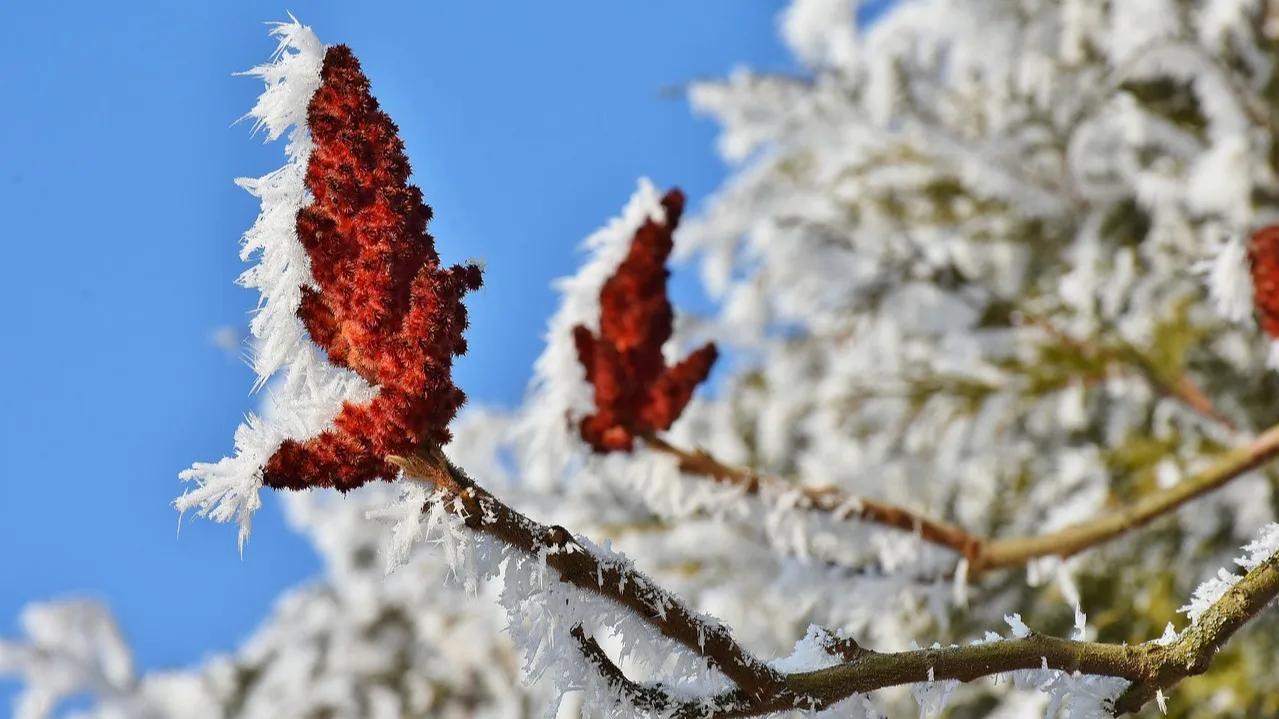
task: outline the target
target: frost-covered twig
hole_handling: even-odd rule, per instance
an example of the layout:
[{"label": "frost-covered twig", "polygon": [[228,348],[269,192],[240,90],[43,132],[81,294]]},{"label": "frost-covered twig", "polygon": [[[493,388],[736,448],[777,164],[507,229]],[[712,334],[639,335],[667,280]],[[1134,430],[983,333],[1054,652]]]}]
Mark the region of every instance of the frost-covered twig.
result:
[{"label": "frost-covered twig", "polygon": [[776,478],[724,464],[705,451],[691,452],[678,447],[655,435],[649,435],[643,438],[649,448],[678,458],[680,471],[742,489],[747,495],[756,495],[766,485],[785,491],[798,491],[803,495],[799,507],[813,511],[828,513],[839,518],[863,521],[915,533],[927,542],[948,548],[966,556],[976,551],[976,546],[984,541],[959,527],[906,508],[872,499],[852,496],[832,487],[818,488],[800,487]]},{"label": "frost-covered twig", "polygon": [[1112,540],[1149,523],[1269,462],[1279,455],[1279,424],[1264,431],[1246,445],[1226,453],[1205,470],[1170,487],[1143,497],[1129,506],[1118,509],[1094,519],[1045,534],[1027,537],[991,540],[981,545],[981,553],[970,559],[969,576],[985,571],[1022,565],[1033,559],[1050,556],[1067,557]]},{"label": "frost-covered twig", "polygon": [[754,704],[738,689],[713,698],[694,701],[677,697],[666,691],[659,685],[645,685],[628,678],[603,650],[593,637],[587,635],[581,627],[577,625],[570,632],[584,658],[601,676],[609,687],[621,694],[636,708],[657,715],[682,718],[708,717],[751,716],[760,713]]},{"label": "frost-covered twig", "polygon": [[689,452],[653,435],[644,437],[647,447],[677,457],[681,471],[740,488],[748,494],[757,494],[764,485],[774,485],[803,493],[802,508],[843,518],[873,523],[914,533],[927,542],[954,550],[968,561],[967,576],[971,579],[985,572],[1024,565],[1035,559],[1052,556],[1067,557],[1112,540],[1141,527],[1214,490],[1279,456],[1279,424],[1259,435],[1247,445],[1226,454],[1204,471],[1173,486],[1151,494],[1132,504],[1096,518],[1041,535],[1001,539],[981,537],[954,525],[890,503],[848,495],[833,487],[815,488],[797,487],[782,480],[725,464],[703,451]]},{"label": "frost-covered twig", "polygon": [[938,648],[886,654],[860,649],[852,661],[828,669],[786,676],[787,686],[797,694],[822,702],[891,685],[951,679],[965,682],[989,675],[1037,669],[1053,669],[1069,673],[1129,679],[1133,683],[1116,700],[1113,708],[1116,715],[1135,712],[1163,691],[1188,677],[1205,673],[1218,650],[1243,626],[1279,595],[1279,555],[1272,555],[1261,562],[1199,616],[1193,626],[1170,644],[1151,642],[1134,646],[1069,640],[1040,635],[1014,623],[1016,639],[992,641],[960,647]]},{"label": "frost-covered twig", "polygon": [[470,479],[461,469],[451,463],[437,447],[428,444],[412,456],[387,458],[403,469],[406,476],[427,481],[462,500],[468,526],[526,554],[545,557],[547,566],[557,571],[564,582],[605,597],[632,611],[664,635],[704,657],[747,694],[757,700],[776,694],[780,686],[779,675],[737,642],[726,627],[695,614],[676,597],[633,568],[628,562],[598,556],[576,542],[570,532],[562,527],[542,525],[508,506]]},{"label": "frost-covered twig", "polygon": [[1272,554],[1249,572],[1194,620],[1194,624],[1181,634],[1177,640],[1165,646],[1149,644],[1150,661],[1157,670],[1148,676],[1133,683],[1116,702],[1116,713],[1135,712],[1165,689],[1187,677],[1201,674],[1207,671],[1214,656],[1235,633],[1279,595],[1279,554]]},{"label": "frost-covered twig", "polygon": [[[949,681],[969,682],[996,674],[1043,671],[1129,680],[1132,684],[1113,705],[1116,713],[1134,712],[1161,692],[1185,678],[1206,672],[1214,655],[1228,639],[1279,594],[1279,555],[1268,556],[1195,618],[1194,624],[1172,643],[1111,644],[1050,637],[1030,631],[1018,618],[1010,618],[1015,638],[1007,639],[992,634],[967,646],[937,647],[890,653],[871,651],[846,638],[830,649],[838,664],[813,671],[782,673],[758,660],[736,641],[727,627],[693,613],[679,599],[624,562],[599,556],[573,539],[573,535],[563,527],[542,525],[503,503],[448,460],[437,446],[427,445],[413,456],[387,458],[404,470],[405,477],[425,481],[462,500],[467,526],[527,554],[543,557],[564,582],[610,599],[706,659],[737,684],[737,689],[698,699],[676,695],[657,684],[647,685],[630,680],[579,625],[570,631],[585,659],[636,708],[665,716],[728,717],[755,716],[797,707],[820,709],[857,694],[897,685]],[[1279,446],[1278,427],[1265,435],[1271,445]]]}]

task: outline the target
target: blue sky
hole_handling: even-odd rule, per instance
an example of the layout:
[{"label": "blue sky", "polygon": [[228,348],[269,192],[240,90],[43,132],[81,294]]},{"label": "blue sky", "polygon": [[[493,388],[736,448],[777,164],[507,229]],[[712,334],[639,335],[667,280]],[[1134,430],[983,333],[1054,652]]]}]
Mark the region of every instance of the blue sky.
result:
[{"label": "blue sky", "polygon": [[[234,426],[254,404],[251,370],[212,344],[217,326],[244,327],[256,296],[231,282],[244,267],[237,257],[239,235],[255,220],[256,200],[231,184],[235,176],[258,176],[282,163],[282,146],[251,138],[248,124],[233,125],[261,90],[259,81],[230,74],[264,61],[274,46],[263,23],[294,13],[326,42],[352,45],[384,107],[400,125],[414,169],[437,218],[432,226],[446,261],[481,255],[489,262],[485,289],[472,300],[471,354],[458,367],[459,384],[478,402],[517,403],[555,301],[547,283],[574,270],[576,243],[621,208],[641,174],[686,189],[695,207],[724,177],[713,150],[714,125],[692,118],[684,101],[659,98],[660,87],[723,74],[736,65],[793,70],[775,35],[775,15],[782,3],[715,0],[615,3],[563,0],[551,3],[397,2],[221,2],[11,2],[0,13],[0,196],[4,265],[11,268],[0,288],[6,320],[0,357],[4,401],[0,427],[0,635],[13,636],[21,607],[32,600],[80,594],[103,598],[117,614],[143,669],[193,664],[210,652],[231,651],[265,617],[279,592],[317,574],[318,563],[303,540],[288,533],[270,497],[241,560],[232,527],[196,519],[181,528],[169,502],[183,490],[175,475],[194,461],[214,461],[231,449]],[[12,685],[0,684],[0,717],[6,714]]]}]

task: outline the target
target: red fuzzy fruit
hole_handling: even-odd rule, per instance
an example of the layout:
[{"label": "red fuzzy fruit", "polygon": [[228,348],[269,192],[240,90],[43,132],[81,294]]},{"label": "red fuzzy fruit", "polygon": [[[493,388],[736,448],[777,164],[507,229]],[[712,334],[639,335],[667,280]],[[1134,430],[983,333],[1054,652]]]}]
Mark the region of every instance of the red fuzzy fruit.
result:
[{"label": "red fuzzy fruit", "polygon": [[1254,305],[1263,331],[1273,339],[1279,339],[1279,226],[1270,226],[1257,230],[1251,237],[1248,248],[1248,255],[1254,291]]},{"label": "red fuzzy fruit", "polygon": [[346,491],[375,479],[393,479],[398,471],[384,457],[409,454],[425,439],[444,445],[450,438],[448,426],[466,398],[451,379],[453,356],[464,354],[467,315],[462,296],[481,285],[481,269],[472,265],[457,265],[443,270],[427,225],[432,215],[418,188],[407,183],[411,171],[395,124],[380,110],[357,61],[347,46],[335,46],[326,51],[321,74],[321,85],[308,106],[308,124],[314,144],[306,171],[306,184],[315,201],[297,214],[297,234],[311,261],[313,278],[319,289],[304,288],[298,316],[333,364],[351,369],[380,389],[378,396],[364,404],[345,403],[333,428],[305,441],[286,440],[265,465],[264,483],[276,488],[333,487]]},{"label": "red fuzzy fruit", "polygon": [[632,450],[634,438],[669,428],[686,407],[696,386],[706,379],[717,356],[716,347],[710,342],[674,366],[667,367],[661,350],[673,331],[673,311],[667,295],[668,271],[664,265],[673,247],[672,235],[682,213],[685,198],[679,190],[671,190],[661,200],[666,214],[665,224],[648,220],[636,231],[626,258],[603,286],[600,296],[600,331],[597,335],[583,325],[573,328],[578,357],[595,392],[596,413],[580,421],[580,436],[598,452]]}]

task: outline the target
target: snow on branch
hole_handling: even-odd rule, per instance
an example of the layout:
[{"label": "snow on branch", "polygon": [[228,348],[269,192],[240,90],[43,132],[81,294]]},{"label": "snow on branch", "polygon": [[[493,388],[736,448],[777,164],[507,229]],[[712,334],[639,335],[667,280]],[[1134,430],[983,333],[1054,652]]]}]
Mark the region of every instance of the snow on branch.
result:
[{"label": "snow on branch", "polygon": [[768,494],[774,496],[797,491],[801,497],[796,508],[828,515],[838,520],[857,520],[913,533],[926,542],[953,550],[965,559],[968,579],[990,571],[1025,565],[1035,559],[1054,556],[1065,558],[1112,540],[1145,525],[1279,457],[1279,425],[1275,425],[1244,446],[1225,454],[1205,470],[1171,487],[1147,495],[1130,506],[1119,508],[1099,517],[1041,535],[1003,539],[982,537],[946,522],[903,507],[869,498],[851,496],[833,487],[799,487],[779,479],[721,463],[705,451],[690,452],[652,434],[644,438],[648,447],[677,458],[681,472],[739,488],[749,495]]},{"label": "snow on branch", "polygon": [[563,581],[581,589],[603,596],[628,609],[667,637],[709,660],[711,664],[750,695],[759,698],[776,691],[778,683],[777,674],[735,641],[726,627],[705,619],[688,609],[680,600],[634,569],[629,562],[616,557],[598,555],[585,546],[564,528],[541,525],[504,504],[473,481],[460,469],[448,461],[437,447],[425,447],[412,456],[389,458],[404,470],[406,476],[427,481],[453,498],[460,499],[458,511],[471,529],[488,535],[528,555],[545,559],[546,566],[555,570]]},{"label": "snow on branch", "polygon": [[1263,528],[1259,538],[1245,547],[1249,554],[1235,561],[1248,571],[1243,577],[1222,571],[1196,589],[1191,603],[1181,609],[1191,618],[1191,625],[1173,639],[1171,631],[1152,645],[1146,645],[1161,665],[1159,670],[1135,681],[1115,703],[1116,712],[1135,712],[1153,698],[1162,697],[1162,692],[1185,677],[1201,674],[1208,670],[1214,656],[1237,631],[1279,597],[1279,524],[1272,523]]},{"label": "snow on branch", "polygon": [[1070,694],[1093,704],[1082,716],[1131,713],[1184,678],[1206,672],[1220,646],[1279,595],[1279,527],[1272,525],[1242,563],[1251,570],[1226,591],[1205,590],[1217,599],[1197,613],[1193,626],[1174,640],[1136,645],[1111,644],[1050,637],[1030,631],[1016,616],[1009,619],[1015,637],[1006,640],[995,634],[967,646],[941,647],[890,653],[871,651],[846,638],[828,642],[830,652],[843,660],[827,668],[781,673],[760,661],[738,644],[726,626],[691,612],[676,598],[623,560],[604,554],[563,527],[541,525],[503,503],[450,462],[437,447],[428,446],[409,457],[390,457],[408,477],[430,483],[448,499],[438,504],[460,517],[468,527],[527,555],[540,558],[567,583],[610,600],[699,656],[734,681],[736,688],[698,699],[682,696],[628,679],[579,624],[569,630],[583,656],[628,704],[657,715],[684,717],[747,717],[791,709],[820,709],[853,696],[891,686],[953,681],[966,682],[1011,672],[1017,685],[1035,686],[1060,700]]}]

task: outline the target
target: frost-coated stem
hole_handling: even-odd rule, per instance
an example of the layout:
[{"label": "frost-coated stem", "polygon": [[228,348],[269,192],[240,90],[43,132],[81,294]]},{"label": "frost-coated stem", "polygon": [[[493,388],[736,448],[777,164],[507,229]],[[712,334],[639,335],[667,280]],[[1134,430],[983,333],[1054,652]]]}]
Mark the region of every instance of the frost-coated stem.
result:
[{"label": "frost-coated stem", "polygon": [[681,471],[740,488],[753,496],[766,486],[782,490],[802,492],[803,497],[802,508],[831,514],[839,517],[878,524],[918,534],[925,541],[949,548],[967,556],[983,539],[951,524],[896,505],[862,497],[854,497],[834,488],[805,488],[772,477],[722,463],[704,451],[691,452],[677,447],[658,437],[650,435],[644,438],[649,447],[677,458]]},{"label": "frost-coated stem", "polygon": [[981,553],[970,559],[969,574],[1022,565],[1033,559],[1048,556],[1066,557],[1114,539],[1177,509],[1187,503],[1221,487],[1240,476],[1269,462],[1279,455],[1279,425],[1269,428],[1246,445],[1226,453],[1204,471],[1173,486],[1149,495],[1128,506],[1091,520],[1038,536],[987,541],[980,546]]},{"label": "frost-coated stem", "polygon": [[1185,678],[1206,672],[1214,656],[1235,633],[1279,595],[1279,553],[1272,555],[1252,570],[1215,602],[1177,640],[1166,646],[1150,645],[1155,655],[1153,659],[1159,670],[1145,679],[1134,682],[1116,702],[1116,714],[1135,712],[1158,693]]},{"label": "frost-coated stem", "polygon": [[[757,659],[735,640],[727,628],[694,614],[676,597],[623,561],[599,556],[575,541],[566,528],[541,525],[501,502],[450,462],[438,447],[428,446],[412,457],[389,457],[410,478],[427,481],[462,499],[467,525],[529,555],[543,556],[564,582],[607,598],[634,612],[663,634],[704,657],[737,684],[737,689],[698,699],[679,698],[658,685],[641,684],[630,680],[579,625],[570,631],[585,659],[639,710],[675,717],[750,717],[793,708],[820,709],[857,694],[897,685],[951,680],[969,682],[984,677],[1023,670],[1049,670],[1128,679],[1133,684],[1115,701],[1116,714],[1135,712],[1159,692],[1208,669],[1216,652],[1243,626],[1279,595],[1279,553],[1261,562],[1198,617],[1195,623],[1170,644],[1123,645],[1062,639],[1029,632],[1018,638],[891,653],[874,652],[846,639],[828,649],[844,661],[834,667],[783,675]],[[1260,436],[1254,444],[1233,454],[1204,475],[1203,485],[1222,481],[1264,461],[1279,448],[1279,426]]]},{"label": "frost-coated stem", "polygon": [[985,572],[1024,565],[1034,559],[1051,556],[1068,557],[1137,529],[1279,456],[1279,424],[1266,430],[1247,445],[1227,453],[1202,472],[1173,486],[1149,495],[1128,506],[1091,520],[1042,535],[1003,539],[981,537],[956,526],[892,504],[848,495],[835,488],[802,488],[785,481],[721,463],[706,452],[689,452],[655,436],[645,438],[648,447],[678,458],[681,471],[742,488],[747,494],[756,494],[766,485],[802,492],[806,500],[804,508],[844,518],[878,524],[914,533],[927,542],[954,550],[968,560],[968,578],[973,578]]},{"label": "frost-coated stem", "polygon": [[1234,634],[1279,594],[1279,555],[1273,555],[1248,573],[1171,644],[1121,645],[1068,640],[1032,633],[1023,638],[965,646],[883,654],[861,649],[846,664],[809,673],[786,675],[786,684],[794,693],[827,703],[838,698],[898,684],[950,679],[966,682],[985,676],[1023,669],[1044,668],[1129,679],[1134,683],[1115,701],[1115,715],[1137,712],[1160,691],[1207,671],[1215,654]]},{"label": "frost-coated stem", "polygon": [[505,504],[481,487],[445,457],[439,447],[428,445],[411,457],[388,457],[389,461],[401,467],[406,476],[427,481],[461,499],[467,514],[465,521],[469,527],[531,556],[544,557],[548,567],[556,570],[564,582],[609,599],[628,609],[664,635],[706,659],[756,702],[775,695],[782,687],[780,674],[755,657],[733,637],[727,628],[693,613],[675,596],[635,569],[629,562],[597,555],[575,541],[572,534],[563,527],[542,525]]}]

